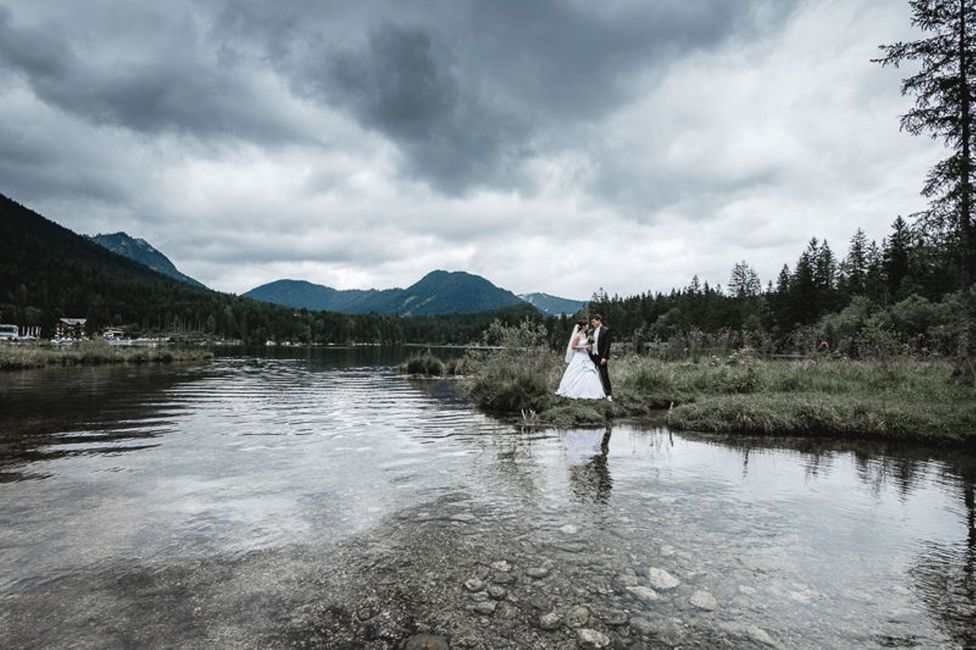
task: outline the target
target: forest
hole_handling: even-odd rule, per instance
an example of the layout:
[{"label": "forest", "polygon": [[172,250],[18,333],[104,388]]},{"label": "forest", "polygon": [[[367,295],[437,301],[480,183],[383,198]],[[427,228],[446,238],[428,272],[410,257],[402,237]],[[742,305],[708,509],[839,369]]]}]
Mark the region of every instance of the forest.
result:
[{"label": "forest", "polygon": [[813,238],[792,265],[784,264],[776,279],[763,285],[757,273],[745,260],[734,265],[725,287],[692,278],[688,286],[665,293],[647,293],[631,297],[609,296],[602,290],[594,295],[588,311],[602,314],[620,341],[638,348],[655,347],[668,356],[708,354],[748,347],[765,354],[798,354],[829,353],[858,357],[900,353],[953,355],[957,341],[959,304],[957,255],[951,242],[911,226],[900,216],[879,244],[858,228],[843,255],[836,253],[827,241]]}]

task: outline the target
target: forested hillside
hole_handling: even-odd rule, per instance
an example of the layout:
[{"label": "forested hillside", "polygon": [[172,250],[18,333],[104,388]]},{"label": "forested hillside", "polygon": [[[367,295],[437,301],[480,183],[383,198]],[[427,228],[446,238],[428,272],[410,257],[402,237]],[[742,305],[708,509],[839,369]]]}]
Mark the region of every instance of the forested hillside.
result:
[{"label": "forested hillside", "polygon": [[123,325],[133,332],[155,332],[203,334],[255,343],[270,340],[327,343],[367,342],[388,343],[408,341],[438,343],[466,343],[477,338],[486,325],[497,317],[508,323],[539,316],[536,310],[526,305],[494,312],[457,317],[402,318],[370,314],[357,316],[288,308],[187,285],[106,249],[0,194],[0,314],[4,321],[24,325],[41,325],[49,333],[59,317],[88,318],[91,332],[107,325]]}]

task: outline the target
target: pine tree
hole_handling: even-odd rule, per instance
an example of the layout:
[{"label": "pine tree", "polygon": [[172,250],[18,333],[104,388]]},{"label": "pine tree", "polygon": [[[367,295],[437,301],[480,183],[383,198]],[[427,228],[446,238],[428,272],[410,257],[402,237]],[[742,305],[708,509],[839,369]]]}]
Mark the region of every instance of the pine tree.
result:
[{"label": "pine tree", "polygon": [[728,287],[730,295],[737,298],[743,298],[756,296],[760,294],[762,290],[761,282],[757,273],[745,260],[735,264],[732,270]]},{"label": "pine tree", "polygon": [[881,46],[885,55],[877,61],[883,65],[898,65],[907,61],[920,63],[920,70],[902,81],[902,94],[914,96],[916,105],[901,118],[901,128],[913,135],[926,134],[945,143],[950,155],[935,165],[928,173],[921,193],[930,200],[929,210],[921,215],[920,224],[927,230],[944,230],[953,234],[959,256],[960,318],[957,352],[957,370],[976,379],[970,339],[971,317],[971,292],[974,281],[974,259],[973,186],[974,166],[972,154],[974,117],[973,110],[974,91],[973,80],[976,75],[976,0],[910,0],[913,24],[928,35],[924,39]]},{"label": "pine tree", "polygon": [[908,229],[908,225],[901,216],[898,216],[892,226],[894,232],[886,239],[883,254],[888,294],[894,302],[903,297],[901,289],[905,280],[909,273],[909,256],[911,245],[911,234]]},{"label": "pine tree", "polygon": [[841,264],[840,270],[841,278],[840,283],[844,292],[851,296],[864,294],[866,289],[866,279],[868,270],[867,251],[868,246],[866,236],[863,230],[859,228],[851,240],[848,254]]}]

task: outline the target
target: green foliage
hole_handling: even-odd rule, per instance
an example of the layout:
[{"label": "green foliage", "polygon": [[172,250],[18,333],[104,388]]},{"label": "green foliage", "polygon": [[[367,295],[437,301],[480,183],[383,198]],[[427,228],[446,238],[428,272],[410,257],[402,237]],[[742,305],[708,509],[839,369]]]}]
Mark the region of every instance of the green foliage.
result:
[{"label": "green foliage", "polygon": [[134,363],[177,363],[202,361],[211,359],[214,355],[207,350],[178,348],[113,347],[101,341],[87,341],[64,347],[58,347],[42,344],[24,344],[0,345],[0,370],[15,370],[41,367],[51,365],[92,365]]},{"label": "green foliage", "polygon": [[[498,350],[467,355],[474,372],[464,384],[477,404],[490,413],[518,417],[531,410],[527,423],[548,426],[600,424],[610,419],[656,417],[671,406],[670,424],[678,429],[768,435],[822,435],[941,441],[948,444],[976,442],[976,389],[953,379],[951,365],[943,360],[891,355],[880,359],[763,360],[750,348],[736,350],[723,357],[711,356],[699,362],[666,362],[646,355],[628,354],[613,359],[609,370],[616,388],[614,403],[603,400],[568,400],[552,395],[565,366],[560,356],[539,343],[543,331],[538,326],[500,327],[489,327],[492,340],[509,344]],[[859,333],[861,337],[886,335],[876,319]]]},{"label": "green foliage", "polygon": [[427,353],[414,354],[398,366],[399,371],[410,374],[437,377],[444,376],[447,371],[446,364],[428,351]]},{"label": "green foliage", "polygon": [[491,413],[514,415],[532,411],[542,412],[555,402],[553,378],[557,381],[565,365],[549,348],[547,331],[542,324],[524,321],[512,327],[496,320],[487,328],[482,339],[484,344],[498,348],[468,354],[469,367],[474,369],[474,374],[467,383],[468,392],[479,407]]}]

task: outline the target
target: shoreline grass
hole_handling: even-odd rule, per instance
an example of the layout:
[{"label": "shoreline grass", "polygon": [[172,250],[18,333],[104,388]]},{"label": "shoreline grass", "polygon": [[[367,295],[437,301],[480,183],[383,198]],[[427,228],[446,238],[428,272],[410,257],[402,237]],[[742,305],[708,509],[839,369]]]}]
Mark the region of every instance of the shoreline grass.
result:
[{"label": "shoreline grass", "polygon": [[808,360],[761,360],[746,352],[692,362],[668,362],[634,354],[613,358],[610,365],[615,400],[569,400],[553,394],[565,367],[562,357],[532,339],[527,331],[508,333],[510,345],[501,350],[467,354],[470,375],[461,382],[466,393],[484,412],[528,426],[557,427],[600,425],[612,420],[635,420],[668,425],[675,430],[759,436],[821,436],[852,439],[871,439],[976,447],[976,387],[953,378],[951,362],[939,359],[898,358],[873,360],[828,359]]},{"label": "shoreline grass", "polygon": [[129,363],[133,364],[156,363],[160,364],[198,362],[213,359],[213,352],[197,349],[173,348],[120,347],[111,346],[102,341],[85,341],[65,347],[58,347],[42,344],[27,345],[21,344],[0,346],[0,370],[21,370],[41,368],[49,366],[80,366],[120,364]]}]

